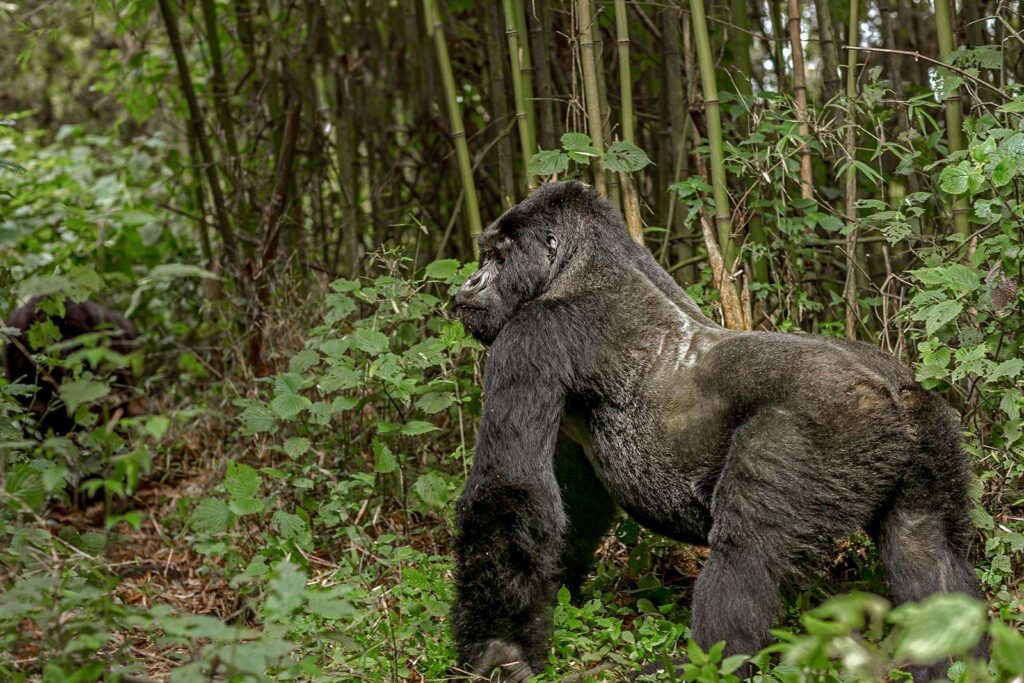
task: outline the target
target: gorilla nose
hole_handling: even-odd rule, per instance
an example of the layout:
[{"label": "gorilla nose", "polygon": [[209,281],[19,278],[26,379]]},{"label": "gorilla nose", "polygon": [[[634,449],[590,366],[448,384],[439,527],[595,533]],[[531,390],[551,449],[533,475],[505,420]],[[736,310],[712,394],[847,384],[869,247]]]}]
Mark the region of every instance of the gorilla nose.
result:
[{"label": "gorilla nose", "polygon": [[490,284],[491,278],[491,271],[483,269],[473,274],[461,287],[459,294],[466,296],[471,296],[475,295],[484,289]]}]

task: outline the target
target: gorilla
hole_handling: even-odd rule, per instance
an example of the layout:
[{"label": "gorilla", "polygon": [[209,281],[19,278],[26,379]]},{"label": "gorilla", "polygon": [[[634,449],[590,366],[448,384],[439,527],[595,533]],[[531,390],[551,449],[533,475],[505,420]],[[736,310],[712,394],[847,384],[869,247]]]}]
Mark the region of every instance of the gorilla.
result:
[{"label": "gorilla", "polygon": [[[969,462],[961,448],[959,418],[939,397],[919,387],[911,371],[891,355],[866,344],[817,336],[728,330],[708,319],[644,247],[630,240],[621,215],[584,184],[573,182],[545,185],[504,214],[481,234],[479,268],[455,295],[456,316],[488,349],[484,378],[485,399],[472,469],[457,505],[457,531],[454,545],[456,594],[451,620],[461,671],[522,682],[543,668],[552,630],[551,607],[560,584],[577,591],[591,565],[594,552],[621,508],[649,530],[682,542],[711,546],[710,558],[696,583],[692,606],[692,635],[701,648],[725,640],[727,654],[754,654],[766,645],[783,589],[825,556],[835,541],[863,528],[876,540],[895,601],[918,600],[939,591],[979,594],[979,585],[965,554],[971,530],[968,515]],[[944,663],[914,672],[918,682],[945,674]]]},{"label": "gorilla", "polygon": [[[50,316],[42,308],[43,297],[34,297],[13,312],[6,324],[22,333],[5,344],[3,360],[8,381],[35,385],[37,389],[32,395],[24,398],[23,402],[36,417],[39,430],[44,434],[48,431],[58,434],[67,434],[74,426],[74,416],[68,414],[64,406],[53,401],[64,375],[62,369],[49,367],[33,357],[27,334],[34,324],[50,319],[56,325],[61,341],[70,341],[89,333],[110,334],[109,347],[112,351],[126,355],[134,349],[134,330],[130,322],[117,312],[106,309],[90,301],[75,302],[70,299],[64,300],[64,316]],[[114,387],[123,391],[132,384],[130,371],[122,369],[114,374]],[[123,407],[130,414],[138,413],[138,406],[125,398]]]}]

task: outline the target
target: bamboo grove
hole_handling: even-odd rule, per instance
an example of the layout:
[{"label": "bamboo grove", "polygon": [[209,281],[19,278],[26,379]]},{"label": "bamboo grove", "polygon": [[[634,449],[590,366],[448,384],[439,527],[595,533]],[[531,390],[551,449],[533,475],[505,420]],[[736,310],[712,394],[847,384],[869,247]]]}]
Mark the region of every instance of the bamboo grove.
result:
[{"label": "bamboo grove", "polygon": [[[300,283],[312,274],[354,276],[366,271],[379,247],[399,245],[422,264],[441,256],[472,259],[475,233],[544,180],[576,176],[592,183],[622,209],[634,240],[643,241],[684,285],[707,285],[729,326],[770,328],[787,321],[812,331],[839,325],[848,337],[874,337],[898,310],[902,284],[892,276],[920,264],[920,248],[951,235],[971,236],[967,202],[938,192],[934,163],[963,149],[962,123],[1009,102],[1024,69],[1019,3],[906,0],[669,0],[665,2],[574,0],[503,0],[486,4],[455,0],[283,2],[157,0],[157,12],[143,2],[115,2],[98,17],[28,14],[25,26],[65,24],[70,35],[87,36],[88,22],[110,22],[111,45],[134,69],[123,134],[169,124],[180,136],[181,211],[193,218],[203,261],[227,275],[258,309],[273,286]],[[907,193],[928,192],[910,240],[890,245],[863,210],[867,203],[895,211]],[[51,55],[33,68],[72,81],[70,74],[54,74],[60,41],[50,40]],[[37,104],[12,88],[8,111]],[[95,93],[87,93],[78,106],[103,109]]]}]

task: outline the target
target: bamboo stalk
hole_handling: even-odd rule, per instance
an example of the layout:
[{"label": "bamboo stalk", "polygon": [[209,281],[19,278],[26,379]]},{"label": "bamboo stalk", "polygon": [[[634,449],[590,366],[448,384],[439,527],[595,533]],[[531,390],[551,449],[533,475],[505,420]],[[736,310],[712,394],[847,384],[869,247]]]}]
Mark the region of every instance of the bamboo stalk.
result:
[{"label": "bamboo stalk", "polygon": [[838,65],[838,52],[829,0],[814,0],[822,58],[823,82],[824,100],[829,101],[838,94],[840,81]]},{"label": "bamboo stalk", "polygon": [[548,6],[548,0],[532,0],[533,14],[533,22],[528,21],[531,46],[531,56],[533,63],[537,98],[536,107],[539,111],[539,122],[536,133],[540,145],[545,149],[554,149],[559,144],[555,121],[555,90],[551,71],[552,67],[549,51],[554,49],[551,13]]},{"label": "bamboo stalk", "polygon": [[[502,0],[508,45],[511,62],[511,75],[513,83],[513,94],[515,103],[517,124],[524,167],[528,167],[530,161],[535,151],[535,147],[533,143],[534,135],[530,127],[530,121],[527,110],[523,80],[519,59],[520,50],[519,43],[519,35],[516,24],[514,0]],[[525,171],[528,189],[533,190],[537,185],[536,178]],[[428,0],[433,3],[437,0]]]},{"label": "bamboo stalk", "polygon": [[807,92],[804,68],[803,48],[800,33],[800,23],[801,15],[800,0],[788,0],[789,24],[789,31],[793,69],[792,77],[795,94],[797,115],[799,122],[799,133],[803,141],[800,156],[800,176],[801,198],[810,200],[813,196],[813,180],[811,160],[809,145],[810,135],[807,106]]},{"label": "bamboo stalk", "polygon": [[[593,146],[602,155],[605,150],[598,84],[597,68],[594,51],[593,20],[590,0],[576,0],[576,4],[581,60],[583,72],[585,107],[587,115],[588,127]],[[592,163],[595,185],[600,196],[607,197],[608,192],[602,160],[596,157]]]},{"label": "bamboo stalk", "polygon": [[633,107],[632,86],[630,62],[630,43],[628,27],[628,16],[625,0],[615,0],[616,32],[616,38],[619,61],[619,79],[622,115],[622,132],[623,138],[626,142],[635,143],[635,133],[633,115]]},{"label": "bamboo stalk", "polygon": [[[683,61],[680,36],[681,11],[676,6],[669,6],[663,10],[661,18],[662,46],[666,84],[663,93],[671,144],[665,171],[670,174],[670,182],[663,183],[659,190],[665,192],[669,184],[679,180],[688,160],[687,139],[688,112],[689,108],[683,82]],[[685,229],[675,209],[676,199],[669,195],[662,219],[665,231],[658,259],[665,263],[669,243],[674,234]],[[693,282],[695,270],[689,267],[682,274],[684,281]],[[692,249],[688,243],[683,242],[683,260],[692,256]]]},{"label": "bamboo stalk", "polygon": [[691,0],[691,16],[700,72],[709,145],[711,150],[711,181],[716,212],[715,221],[719,245],[727,269],[731,270],[735,266],[736,250],[732,241],[732,231],[729,198],[726,183],[720,107],[703,0]]},{"label": "bamboo stalk", "polygon": [[[471,237],[477,235],[482,231],[481,221],[476,191],[473,180],[472,166],[460,109],[458,104],[455,83],[447,47],[442,20],[436,4],[437,0],[424,0],[425,13],[433,28],[433,35],[450,121],[464,196],[464,205]],[[473,239],[474,250],[477,244]]]},{"label": "bamboo stalk", "polygon": [[[857,186],[857,170],[854,161],[856,157],[856,137],[857,49],[849,49],[847,56],[846,88],[847,112],[846,130],[844,144],[849,161],[846,171],[845,194],[845,210],[847,220],[852,224],[856,222],[858,215],[856,204]],[[845,313],[845,332],[848,339],[857,339],[856,325],[858,314],[857,289],[857,231],[855,227],[846,234],[845,254],[846,274],[844,287]],[[848,45],[852,48],[859,44],[858,0],[851,0],[850,8]]]},{"label": "bamboo stalk", "polygon": [[533,71],[527,24],[523,0],[512,0],[519,52],[517,58],[522,77],[522,85],[528,125],[530,150],[531,156],[537,151],[537,143],[536,122],[533,80]]},{"label": "bamboo stalk", "polygon": [[[505,74],[505,63],[500,38],[502,26],[500,9],[496,3],[486,3],[481,6],[484,17],[487,40],[487,66],[489,73],[491,106],[493,110],[493,118],[501,127],[505,126],[509,113],[507,98],[508,91]],[[511,140],[499,129],[496,133],[499,137],[496,144],[501,200],[504,208],[510,208],[515,202],[516,195]]]},{"label": "bamboo stalk", "polygon": [[[619,77],[622,118],[623,139],[627,142],[635,144],[635,132],[633,114],[632,84],[630,66],[630,42],[628,28],[628,16],[625,0],[616,0],[615,5],[617,46],[619,61]],[[623,211],[631,238],[639,244],[643,244],[643,227],[638,196],[630,173],[622,172],[619,176],[623,194]]]},{"label": "bamboo stalk", "polygon": [[[604,53],[604,40],[600,25],[597,2],[591,3],[592,33],[594,41],[594,57],[597,76],[599,110],[601,115],[603,136],[606,146],[612,142],[611,110],[609,106]],[[621,206],[621,197],[619,177],[618,173],[607,173],[608,198],[616,208]]]},{"label": "bamboo stalk", "polygon": [[781,93],[785,91],[786,80],[784,50],[783,49],[784,42],[780,3],[783,0],[768,0],[771,25],[773,36],[773,62],[775,66],[778,83],[778,92]]},{"label": "bamboo stalk", "polygon": [[[946,98],[945,105],[946,130],[949,153],[963,150],[961,111],[961,92],[959,87]],[[939,47],[939,56],[943,62],[948,62],[949,55],[953,50],[953,37],[948,0],[935,0],[935,15]],[[959,196],[953,202],[953,219],[956,232],[966,238],[970,233],[968,218],[968,204],[966,196]]]},{"label": "bamboo stalk", "polygon": [[736,61],[735,70],[738,75],[735,79],[736,92],[745,99],[749,99],[752,95],[751,79],[753,78],[753,71],[750,53],[752,42],[752,36],[749,30],[749,20],[747,10],[747,0],[731,0],[730,13],[732,22],[735,27],[731,32],[730,47],[730,54],[734,55]]},{"label": "bamboo stalk", "polygon": [[221,240],[226,262],[233,265],[235,258],[235,238],[228,217],[215,161],[207,138],[203,119],[185,55],[175,13],[168,0],[157,0],[175,59],[181,87],[188,109],[188,123],[201,154],[209,187],[214,203],[217,230]]}]

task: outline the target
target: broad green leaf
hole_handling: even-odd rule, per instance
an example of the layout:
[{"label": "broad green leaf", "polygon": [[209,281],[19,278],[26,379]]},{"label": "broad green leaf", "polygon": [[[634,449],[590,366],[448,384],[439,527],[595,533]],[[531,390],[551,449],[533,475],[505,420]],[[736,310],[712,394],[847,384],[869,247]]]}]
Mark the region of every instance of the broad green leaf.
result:
[{"label": "broad green leaf", "polygon": [[430,414],[435,414],[449,407],[454,401],[456,396],[451,392],[429,392],[420,397],[416,402],[417,407],[424,412]]},{"label": "broad green leaf", "polygon": [[277,420],[273,413],[262,406],[250,405],[242,413],[240,417],[244,430],[247,435],[264,432],[271,432],[275,430],[277,426]]},{"label": "broad green leaf", "polygon": [[1003,378],[1016,378],[1024,367],[1024,361],[1020,358],[1012,358],[1001,363],[996,366],[986,375],[986,381],[993,382]]},{"label": "broad green leaf", "polygon": [[257,514],[261,512],[265,509],[265,504],[262,499],[250,498],[234,498],[229,501],[228,507],[233,514],[239,517],[251,514]]},{"label": "broad green leaf", "polygon": [[171,281],[191,277],[206,279],[220,279],[217,274],[196,266],[188,264],[174,263],[158,265],[151,269],[145,280],[152,282],[163,281]]},{"label": "broad green leaf", "polygon": [[315,350],[307,349],[299,352],[292,356],[289,362],[289,373],[302,373],[320,362],[320,356]]},{"label": "broad green leaf", "polygon": [[162,415],[148,417],[144,424],[144,431],[155,440],[161,440],[168,430],[170,425],[170,419]]},{"label": "broad green leaf", "polygon": [[203,499],[193,512],[190,519],[192,527],[197,531],[207,533],[219,533],[227,530],[232,518],[232,514],[224,501],[217,499]]},{"label": "broad green leaf", "polygon": [[274,389],[277,395],[298,393],[303,387],[303,380],[300,375],[292,372],[282,373],[275,376]]},{"label": "broad green leaf", "polygon": [[418,496],[428,505],[435,508],[442,508],[448,502],[448,489],[445,479],[436,473],[428,471],[418,477],[413,487]]},{"label": "broad green leaf", "polygon": [[[305,598],[305,588],[306,578],[298,566],[285,558],[274,565],[267,587],[267,597],[263,606],[263,614],[268,621],[282,621],[293,613],[302,605]],[[273,516],[276,521],[279,513],[283,515],[289,514],[279,511]]]},{"label": "broad green leaf", "polygon": [[1017,175],[1019,163],[1015,157],[1007,156],[998,162],[993,168],[991,174],[991,180],[994,187],[1001,187],[1007,185]]},{"label": "broad green leaf", "polygon": [[283,537],[287,539],[292,539],[301,535],[306,530],[306,522],[300,517],[282,510],[276,510],[271,519],[271,526]]},{"label": "broad green leaf", "polygon": [[529,162],[527,169],[528,173],[532,175],[546,176],[565,173],[568,169],[570,157],[558,150],[542,150],[533,155]]},{"label": "broad green leaf", "polygon": [[258,472],[252,467],[245,463],[229,462],[223,483],[230,496],[237,499],[254,498],[259,491],[261,484],[261,478]]},{"label": "broad green leaf", "polygon": [[926,334],[930,336],[954,319],[963,311],[963,305],[961,302],[954,300],[945,300],[936,304],[930,305],[917,312],[913,316],[915,320],[924,320],[926,328]]},{"label": "broad green leaf", "polygon": [[375,472],[382,474],[387,474],[395,471],[398,466],[394,456],[386,444],[378,439],[374,439],[372,443],[372,447],[375,457]]},{"label": "broad green leaf", "polygon": [[271,408],[276,415],[282,419],[289,420],[293,418],[303,410],[311,405],[311,401],[307,398],[303,396],[295,394],[283,394],[274,398],[271,404]]},{"label": "broad green leaf", "polygon": [[107,383],[93,380],[82,379],[74,381],[62,383],[59,389],[59,394],[67,406],[69,413],[74,413],[80,405],[95,401],[109,394],[110,389]]},{"label": "broad green leaf", "polygon": [[651,163],[645,151],[631,143],[624,141],[617,141],[610,146],[604,156],[604,164],[607,169],[614,172],[634,172],[642,169]]},{"label": "broad green leaf", "polygon": [[292,437],[285,440],[283,447],[286,454],[292,458],[297,458],[306,453],[310,447],[310,439],[303,437]]},{"label": "broad green leaf", "polygon": [[387,336],[380,332],[366,327],[355,330],[351,336],[353,345],[358,349],[371,355],[378,355],[384,352],[388,349],[389,343]]},{"label": "broad green leaf", "polygon": [[404,435],[411,436],[419,435],[439,430],[439,428],[428,422],[417,420],[412,420],[403,425],[400,432]]},{"label": "broad green leaf", "polygon": [[425,268],[425,276],[432,279],[447,280],[457,273],[460,265],[458,261],[454,259],[443,259],[431,263]]},{"label": "broad green leaf", "polygon": [[931,663],[949,656],[955,656],[967,653],[977,644],[986,626],[986,609],[982,603],[964,594],[939,594],[930,596],[919,603],[908,603],[895,608],[888,617],[889,621],[901,627],[896,637],[895,655],[901,659],[916,663]]},{"label": "broad green leaf", "polygon": [[997,621],[993,623],[991,627],[992,645],[991,649],[993,662],[999,671],[1013,675],[1024,674],[1024,636],[1020,633]]},{"label": "broad green leaf", "polygon": [[360,373],[346,366],[339,365],[330,368],[320,379],[318,386],[321,392],[325,394],[330,394],[339,391],[356,387],[362,383],[363,379]]}]

